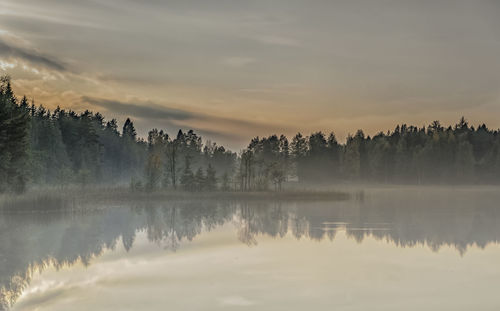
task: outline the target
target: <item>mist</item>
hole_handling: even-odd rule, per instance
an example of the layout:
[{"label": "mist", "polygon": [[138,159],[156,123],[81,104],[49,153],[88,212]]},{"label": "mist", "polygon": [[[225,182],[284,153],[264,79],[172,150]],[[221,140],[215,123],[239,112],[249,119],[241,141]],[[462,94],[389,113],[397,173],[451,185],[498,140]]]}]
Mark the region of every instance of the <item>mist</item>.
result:
[{"label": "mist", "polygon": [[500,310],[497,289],[500,279],[500,91],[500,1],[483,0],[385,1],[196,0],[192,1],[68,0],[1,0],[0,5],[0,311],[175,310],[268,310],[413,311]]},{"label": "mist", "polygon": [[[123,258],[130,258],[127,280],[123,286],[136,286],[136,272],[153,279],[152,274],[162,273],[158,269],[167,269],[171,259],[186,256],[185,269],[196,269],[192,253],[202,256],[208,246],[219,262],[228,260],[227,254],[220,250],[230,247],[234,253],[253,257],[249,251],[271,244],[274,248],[291,244],[281,250],[293,258],[308,244],[325,246],[309,250],[305,271],[313,273],[313,264],[331,248],[346,251],[358,244],[358,252],[365,252],[361,245],[379,245],[383,248],[400,249],[390,256],[387,250],[376,250],[378,258],[389,256],[406,261],[415,269],[426,264],[404,256],[412,249],[422,259],[458,264],[462,260],[480,261],[479,254],[497,251],[500,238],[500,216],[497,206],[499,195],[497,187],[400,187],[369,187],[354,199],[318,201],[244,200],[181,200],[167,202],[149,201],[129,202],[103,208],[93,203],[78,212],[65,210],[55,211],[52,203],[41,203],[37,208],[51,213],[2,213],[0,220],[0,251],[2,258],[0,273],[0,306],[21,310],[32,307],[34,303],[55,290],[63,290],[56,285],[75,281],[65,275],[73,270],[76,274],[82,265],[95,278],[100,279],[103,267],[122,270]],[[213,270],[232,283],[233,289],[243,290],[244,285],[235,280],[238,261],[229,261],[225,271],[219,271],[216,265],[208,267],[190,282],[203,282],[204,273]],[[78,299],[69,292],[36,304],[42,309],[64,310],[65,301]],[[193,293],[206,303],[205,308],[218,308],[210,299],[210,294],[221,295],[217,290],[204,293],[194,284]],[[143,286],[149,291],[153,309],[160,308],[163,294],[175,299],[167,293],[159,293],[146,282]],[[281,262],[279,270],[270,262],[259,269],[272,269],[277,273],[283,269],[289,273],[295,268],[292,258]],[[108,307],[118,308],[125,299],[132,303],[143,301],[138,294],[131,292],[127,298],[118,299],[110,298]],[[358,263],[346,264],[333,257],[329,264],[353,272],[359,268]],[[31,288],[45,278],[53,278],[60,274],[56,281],[43,290]],[[346,283],[333,286],[339,291],[361,291],[360,285]],[[115,289],[103,280],[93,285],[114,293]],[[374,303],[371,297],[352,304],[354,309],[363,309],[364,303]],[[399,305],[399,300],[381,290],[380,297]],[[166,277],[160,281],[165,286],[184,286]],[[467,272],[458,266],[454,273],[478,273],[482,264]],[[87,304],[99,308],[100,299],[92,296]],[[458,290],[459,284],[439,288],[442,292]],[[247,293],[255,298],[265,296],[263,291]],[[488,273],[497,273],[497,267],[487,264]],[[149,268],[140,266],[135,260],[150,262]],[[377,280],[366,276],[363,281],[373,285]],[[292,280],[296,289],[309,286]],[[321,303],[334,304],[346,299],[335,302],[323,297]],[[446,269],[435,270],[438,276],[447,275]],[[480,287],[468,293],[473,296],[480,295]],[[374,265],[381,271],[386,271],[383,262]],[[331,280],[341,276],[324,271]],[[455,302],[465,303],[465,297],[456,297]],[[360,265],[369,265],[371,260],[366,257]],[[350,256],[349,253],[336,253],[335,257]],[[451,301],[436,299],[447,305],[453,305]],[[286,282],[281,285],[288,290],[292,290]],[[414,276],[410,276],[414,282],[421,282]],[[279,291],[278,297],[287,293]],[[313,287],[319,293],[321,287]],[[268,303],[277,303],[273,298]],[[485,300],[486,305],[495,305]]]}]

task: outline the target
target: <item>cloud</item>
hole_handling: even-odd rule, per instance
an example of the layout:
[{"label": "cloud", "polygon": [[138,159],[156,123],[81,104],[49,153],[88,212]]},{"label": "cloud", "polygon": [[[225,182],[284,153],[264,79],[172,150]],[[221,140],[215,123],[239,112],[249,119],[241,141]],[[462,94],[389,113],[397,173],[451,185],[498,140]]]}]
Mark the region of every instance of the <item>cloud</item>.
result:
[{"label": "cloud", "polygon": [[211,139],[216,139],[234,146],[239,146],[243,140],[254,134],[256,128],[269,133],[276,133],[281,127],[275,124],[271,124],[263,122],[216,116],[198,112],[175,108],[168,107],[156,104],[150,101],[141,101],[127,102],[115,100],[83,96],[80,100],[84,103],[103,108],[112,113],[140,119],[133,123],[146,130],[156,127],[169,130],[186,129],[192,129],[198,133]]},{"label": "cloud", "polygon": [[149,73],[146,75],[127,75],[111,74],[107,74],[99,73],[96,77],[99,81],[106,82],[125,84],[143,85],[165,86],[165,83],[170,82],[164,78],[159,77],[153,73]]},{"label": "cloud", "polygon": [[67,71],[66,66],[60,62],[52,59],[47,56],[43,55],[37,51],[32,49],[27,48],[13,45],[0,38],[0,55],[13,58],[18,58],[36,65],[40,65],[47,68],[54,70],[61,71]]},{"label": "cloud", "polygon": [[[9,23],[20,24],[18,23],[40,25],[45,23],[60,26],[66,26],[65,31],[68,27],[76,27],[96,29],[114,29],[109,26],[104,26],[94,20],[89,20],[90,16],[73,15],[69,14],[68,9],[62,8],[60,6],[54,5],[37,6],[34,0],[32,4],[27,3],[23,4],[18,1],[12,1],[6,0],[4,5],[0,10],[0,16]],[[77,12],[80,9],[85,8],[85,9],[102,11],[109,7],[103,3],[97,3],[101,1],[88,1],[88,3],[82,3],[82,1],[65,1],[64,6],[70,6],[79,5],[72,8]]]},{"label": "cloud", "polygon": [[98,106],[110,111],[118,112],[121,114],[134,116],[140,118],[159,120],[185,120],[195,118],[195,114],[188,112],[188,111],[157,105],[151,102],[144,102],[130,103],[114,100],[96,98],[85,96],[81,100],[95,106]]},{"label": "cloud", "polygon": [[[136,124],[147,130],[156,127],[164,128],[172,130],[176,130],[180,128],[188,128],[193,130],[199,134],[215,139],[220,139],[226,141],[237,141],[241,139],[241,135],[234,133],[233,125],[238,123],[237,121],[179,109],[162,106],[153,103],[149,101],[137,101],[133,103],[83,96],[82,101],[89,104],[103,108],[113,113],[140,119]],[[217,130],[216,127],[222,124],[230,128],[222,130]],[[199,121],[207,121],[205,127],[199,127]]]},{"label": "cloud", "polygon": [[0,69],[4,70],[5,72],[5,70],[14,68],[18,65],[15,63],[6,62],[2,60],[0,60]]},{"label": "cloud", "polygon": [[110,111],[117,112],[123,115],[127,115],[152,120],[167,120],[186,121],[191,120],[212,122],[215,124],[223,124],[235,126],[238,125],[244,127],[259,127],[270,128],[270,126],[259,122],[215,116],[181,109],[167,107],[156,104],[150,101],[145,101],[125,102],[116,100],[91,97],[87,96],[83,96],[81,101],[103,108]]},{"label": "cloud", "polygon": [[231,57],[223,60],[222,63],[228,66],[233,67],[243,67],[256,62],[257,61],[253,58],[245,57]]}]

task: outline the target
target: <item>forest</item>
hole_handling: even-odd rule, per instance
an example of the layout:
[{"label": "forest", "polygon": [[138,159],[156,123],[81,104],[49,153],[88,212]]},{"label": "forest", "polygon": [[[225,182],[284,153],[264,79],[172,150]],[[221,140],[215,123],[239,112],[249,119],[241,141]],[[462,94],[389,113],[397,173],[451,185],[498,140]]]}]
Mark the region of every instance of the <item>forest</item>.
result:
[{"label": "forest", "polygon": [[463,116],[456,125],[446,127],[435,121],[428,126],[398,125],[393,131],[381,132],[371,137],[360,130],[348,136],[345,143],[338,142],[334,133],[315,132],[306,137],[299,132],[289,140],[284,134],[253,138],[246,148],[236,153],[212,142],[206,141],[192,130],[181,131],[171,136],[164,130],[152,129],[146,138],[138,137],[133,122],[128,118],[120,129],[116,119],[106,120],[101,113],[91,111],[77,112],[57,107],[53,112],[24,98],[17,98],[12,90],[10,77],[5,76],[0,79],[0,192],[22,193],[31,186],[92,185],[128,185],[132,191],[156,191],[164,189],[191,191],[248,191],[281,190],[286,182],[328,183],[359,182],[421,184],[426,183],[495,184],[500,182],[500,130],[491,130],[484,124],[474,127]]}]

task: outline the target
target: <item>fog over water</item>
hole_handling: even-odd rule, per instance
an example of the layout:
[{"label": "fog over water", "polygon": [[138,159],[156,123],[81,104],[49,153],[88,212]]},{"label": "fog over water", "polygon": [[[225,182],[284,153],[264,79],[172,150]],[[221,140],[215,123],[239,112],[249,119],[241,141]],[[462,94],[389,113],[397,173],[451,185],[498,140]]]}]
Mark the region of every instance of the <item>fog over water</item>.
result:
[{"label": "fog over water", "polygon": [[498,207],[500,193],[496,187],[469,188],[415,187],[370,189],[350,200],[327,202],[194,201],[129,203],[76,212],[3,212],[0,219],[0,309],[27,310],[119,310],[199,309],[218,310],[224,307],[231,309],[242,307],[249,309],[293,310],[305,308],[347,310],[415,310],[427,309],[444,310],[467,310],[480,303],[485,309],[498,307],[494,292],[500,278],[500,246],[500,211]]}]

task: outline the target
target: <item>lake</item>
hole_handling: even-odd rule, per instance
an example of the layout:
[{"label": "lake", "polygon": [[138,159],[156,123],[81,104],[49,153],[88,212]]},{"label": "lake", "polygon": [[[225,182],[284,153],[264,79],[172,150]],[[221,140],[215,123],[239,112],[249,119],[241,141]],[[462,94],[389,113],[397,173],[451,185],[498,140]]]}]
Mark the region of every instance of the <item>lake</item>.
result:
[{"label": "lake", "polygon": [[349,200],[335,201],[267,202],[259,201],[216,201],[134,202],[126,204],[108,204],[77,212],[52,211],[41,205],[46,212],[3,212],[0,217],[0,309],[27,310],[301,310],[469,310],[500,310],[498,287],[500,283],[500,190],[494,187],[418,187],[389,187],[367,190]]}]

